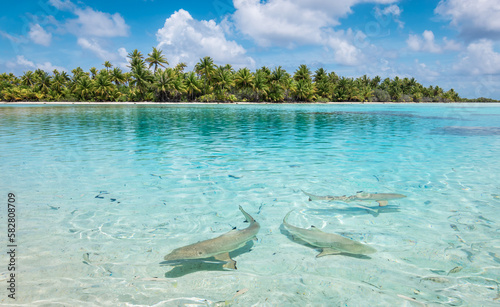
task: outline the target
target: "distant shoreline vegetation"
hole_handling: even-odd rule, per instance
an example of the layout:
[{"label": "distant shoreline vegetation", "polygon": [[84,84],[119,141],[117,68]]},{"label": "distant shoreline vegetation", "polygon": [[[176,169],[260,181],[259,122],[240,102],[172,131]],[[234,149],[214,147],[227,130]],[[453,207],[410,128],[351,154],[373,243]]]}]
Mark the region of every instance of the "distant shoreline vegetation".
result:
[{"label": "distant shoreline vegetation", "polygon": [[328,72],[321,67],[313,73],[306,65],[300,65],[292,75],[279,66],[272,69],[263,66],[252,73],[247,67],[235,71],[230,64],[222,66],[215,65],[212,58],[205,57],[199,61],[191,72],[184,72],[186,64],[180,63],[173,68],[167,67],[168,62],[160,49],[154,48],[146,57],[136,49],[128,55],[130,72],[125,72],[106,61],[103,69],[91,68],[88,73],[79,67],[68,73],[55,70],[51,74],[40,69],[33,71],[27,71],[20,77],[5,73],[0,74],[0,101],[17,102],[27,101],[94,102],[137,102],[141,101],[164,102],[343,102],[492,102],[496,101],[488,98],[468,99],[462,98],[452,89],[445,91],[438,86],[425,87],[412,78],[387,78],[383,80],[378,76],[371,78],[365,75],[356,79],[336,76],[335,72]]}]

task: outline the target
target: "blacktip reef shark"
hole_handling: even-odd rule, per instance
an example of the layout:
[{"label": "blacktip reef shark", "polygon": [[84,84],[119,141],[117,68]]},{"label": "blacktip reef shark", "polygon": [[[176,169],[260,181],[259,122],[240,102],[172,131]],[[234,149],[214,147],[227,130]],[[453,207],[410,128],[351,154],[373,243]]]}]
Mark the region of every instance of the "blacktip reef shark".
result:
[{"label": "blacktip reef shark", "polygon": [[347,238],[336,234],[328,233],[321,231],[313,226],[309,229],[296,227],[288,224],[287,219],[292,211],[291,211],[284,217],[283,222],[284,226],[292,236],[297,237],[313,246],[322,248],[322,251],[315,257],[319,257],[343,253],[354,254],[361,254],[363,255],[375,253],[375,249],[369,246]]},{"label": "blacktip reef shark", "polygon": [[199,242],[175,249],[163,258],[167,261],[180,260],[203,259],[213,257],[217,260],[227,262],[222,266],[225,268],[236,269],[236,261],[230,258],[229,253],[244,246],[248,241],[254,239],[260,229],[260,225],[247,213],[246,213],[240,205],[238,209],[242,212],[246,219],[251,224],[246,229],[238,230],[234,229],[218,237]]},{"label": "blacktip reef shark", "polygon": [[310,201],[316,200],[339,201],[345,202],[368,201],[375,201],[379,203],[379,206],[386,206],[390,200],[405,198],[406,196],[402,194],[392,193],[369,193],[361,191],[356,193],[355,195],[349,196],[319,196],[308,193],[302,190],[302,192],[308,196]]}]

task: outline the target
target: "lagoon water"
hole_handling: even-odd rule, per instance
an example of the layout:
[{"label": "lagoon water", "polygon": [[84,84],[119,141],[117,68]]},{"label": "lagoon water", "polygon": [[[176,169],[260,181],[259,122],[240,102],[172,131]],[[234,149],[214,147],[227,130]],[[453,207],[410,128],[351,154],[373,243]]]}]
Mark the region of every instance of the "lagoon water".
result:
[{"label": "lagoon water", "polygon": [[[245,306],[499,306],[500,295],[500,104],[391,105],[188,105],[68,106],[0,106],[0,197],[2,201],[1,303],[23,306],[213,306],[226,304]],[[237,263],[238,270],[223,270],[220,263],[188,261],[176,266],[163,263],[163,257],[175,248],[247,227],[239,204],[262,225],[257,240],[231,254]],[[303,229],[314,225],[323,231],[342,235],[373,247],[377,252],[366,256],[343,254],[317,258],[318,249],[293,239],[282,226],[282,218],[292,209],[288,222]],[[7,297],[6,201],[8,192],[16,194],[16,301]],[[354,203],[311,201],[301,190],[318,195],[352,195],[358,191],[406,194],[382,208],[375,202]]]}]

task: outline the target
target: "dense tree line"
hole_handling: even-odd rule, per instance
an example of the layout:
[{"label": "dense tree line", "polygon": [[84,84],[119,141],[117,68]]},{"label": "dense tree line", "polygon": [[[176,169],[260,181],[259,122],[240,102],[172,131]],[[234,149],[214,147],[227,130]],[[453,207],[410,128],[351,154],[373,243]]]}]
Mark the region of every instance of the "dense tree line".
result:
[{"label": "dense tree line", "polygon": [[125,72],[106,61],[103,69],[92,68],[87,72],[79,67],[68,73],[55,70],[51,74],[42,70],[28,71],[19,77],[6,73],[0,74],[0,101],[155,101],[159,102],[176,101],[198,101],[202,102],[221,101],[227,102],[242,101],[269,102],[303,102],[354,101],[365,102],[374,101],[386,102],[390,101],[401,102],[446,102],[465,101],[452,89],[445,91],[438,86],[425,87],[412,78],[382,79],[378,76],[371,78],[365,75],[356,79],[336,76],[335,72],[328,72],[321,67],[313,73],[306,65],[300,65],[292,75],[280,66],[274,68],[262,67],[253,72],[246,68],[236,70],[230,65],[215,65],[212,58],[206,56],[196,64],[193,71],[185,72],[185,64],[181,63],[173,67],[166,67],[168,62],[161,50],[154,48],[146,57],[136,49],[128,55],[130,72]]}]

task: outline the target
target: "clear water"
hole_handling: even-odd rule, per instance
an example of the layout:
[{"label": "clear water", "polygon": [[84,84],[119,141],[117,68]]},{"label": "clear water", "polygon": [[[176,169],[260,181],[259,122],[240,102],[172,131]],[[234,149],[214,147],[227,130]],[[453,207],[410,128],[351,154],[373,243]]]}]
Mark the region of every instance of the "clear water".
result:
[{"label": "clear water", "polygon": [[[3,243],[0,267],[3,294],[0,303],[36,306],[140,306],[213,306],[222,300],[237,306],[419,306],[423,305],[490,306],[499,305],[500,261],[500,105],[233,105],[167,106],[0,106],[0,196],[2,200],[2,242],[6,242],[6,195],[12,191],[17,197],[17,281],[15,302],[7,297],[7,246]],[[177,267],[161,264],[165,255],[175,248],[246,227],[239,204],[261,224],[258,240],[231,254],[237,262],[238,270],[222,270],[218,263],[189,262]],[[376,248],[377,252],[368,256],[334,255],[317,258],[318,249],[293,240],[282,227],[282,218],[293,209],[288,222],[304,229],[314,225],[326,232],[340,234]],[[379,208],[375,202],[351,203],[311,201],[300,190],[319,195],[351,195],[358,191],[405,194],[407,198],[390,201],[387,207]],[[247,291],[231,301],[237,290]]]}]

